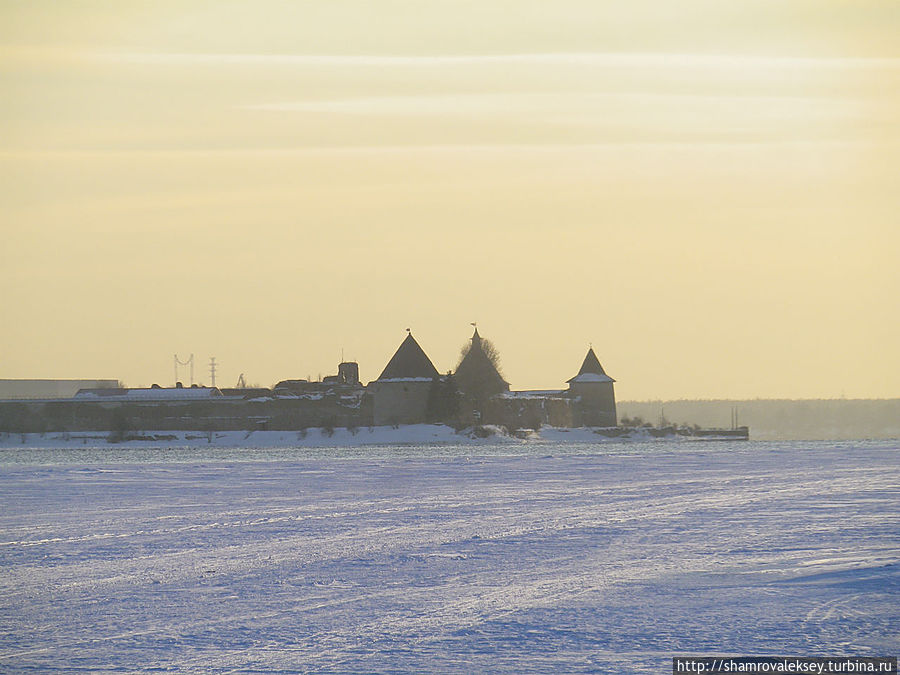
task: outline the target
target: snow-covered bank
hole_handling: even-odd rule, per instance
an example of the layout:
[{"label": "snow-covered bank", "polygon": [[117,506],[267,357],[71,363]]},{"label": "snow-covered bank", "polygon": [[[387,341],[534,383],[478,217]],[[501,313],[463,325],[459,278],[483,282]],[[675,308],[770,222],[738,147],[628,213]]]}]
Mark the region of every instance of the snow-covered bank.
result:
[{"label": "snow-covered bank", "polygon": [[187,431],[142,431],[131,434],[124,440],[118,441],[108,432],[88,432],[29,434],[12,434],[0,437],[0,447],[14,447],[20,445],[31,447],[68,447],[114,445],[140,446],[144,445],[201,446],[263,448],[268,447],[321,447],[396,444],[457,443],[473,440],[464,435],[458,434],[447,425],[420,425],[365,427],[356,429],[336,428],[332,430],[313,428],[302,431],[215,431],[209,432]]},{"label": "snow-covered bank", "polygon": [[445,425],[435,424],[411,424],[413,425],[361,427],[354,429],[339,428],[331,429],[312,428],[304,431],[219,431],[209,432],[187,431],[138,431],[123,440],[117,440],[108,432],[84,432],[32,434],[0,434],[0,448],[28,447],[33,448],[49,448],[113,446],[157,446],[200,447],[204,446],[260,448],[279,447],[357,447],[371,445],[423,445],[441,443],[459,445],[478,445],[502,443],[516,444],[550,442],[595,443],[631,441],[655,441],[676,442],[683,437],[671,436],[661,439],[655,438],[644,430],[638,429],[625,436],[610,438],[591,428],[545,428],[510,435],[503,429],[492,425],[459,431]]},{"label": "snow-covered bank", "polygon": [[234,461],[232,452],[194,447],[185,463],[114,461],[104,447],[102,463],[0,465],[0,672],[374,673],[669,673],[673,654],[896,654],[900,621],[900,464],[897,443],[606,444],[576,455],[549,441],[540,454],[486,455],[489,445],[445,455],[318,457],[312,452],[281,461]]}]

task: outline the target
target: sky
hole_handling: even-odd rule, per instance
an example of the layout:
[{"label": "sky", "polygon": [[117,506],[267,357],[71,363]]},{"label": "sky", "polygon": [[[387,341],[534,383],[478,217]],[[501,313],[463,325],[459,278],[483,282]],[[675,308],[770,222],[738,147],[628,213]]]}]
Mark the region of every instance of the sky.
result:
[{"label": "sky", "polygon": [[133,386],[174,383],[173,355],[195,358],[195,380],[209,385],[208,359],[217,357],[217,385],[259,384],[332,374],[341,358],[358,361],[363,380],[376,379],[409,328],[442,373],[454,368],[473,321],[496,346],[512,389],[564,387],[592,345],[624,400],[687,398],[871,398],[900,396],[900,39],[900,4],[893,0],[638,0],[634,1],[416,0],[65,2],[0,0],[0,378],[114,378]]}]

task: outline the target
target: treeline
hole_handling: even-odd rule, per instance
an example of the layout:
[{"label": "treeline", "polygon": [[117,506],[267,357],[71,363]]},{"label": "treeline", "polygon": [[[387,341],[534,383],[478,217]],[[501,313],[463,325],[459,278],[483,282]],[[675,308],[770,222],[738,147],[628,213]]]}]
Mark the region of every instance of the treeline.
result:
[{"label": "treeline", "polygon": [[732,411],[736,412],[739,424],[750,427],[751,439],[760,440],[827,440],[900,438],[900,399],[757,399],[753,400],[681,400],[659,401],[620,401],[617,406],[619,420],[639,418],[656,426],[663,417],[666,423],[727,428],[732,424]]}]

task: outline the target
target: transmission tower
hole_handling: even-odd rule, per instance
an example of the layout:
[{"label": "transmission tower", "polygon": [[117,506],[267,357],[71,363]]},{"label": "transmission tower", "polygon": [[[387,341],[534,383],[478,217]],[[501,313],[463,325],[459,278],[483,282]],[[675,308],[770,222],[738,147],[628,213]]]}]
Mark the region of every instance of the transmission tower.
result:
[{"label": "transmission tower", "polygon": [[214,387],[216,386],[216,368],[217,366],[214,355],[213,357],[211,357],[209,366],[211,379],[211,386]]},{"label": "transmission tower", "polygon": [[176,353],[174,356],[174,366],[175,382],[179,382],[178,371],[179,366],[190,366],[190,384],[194,385],[194,356],[192,353],[189,358],[184,361],[180,361]]}]

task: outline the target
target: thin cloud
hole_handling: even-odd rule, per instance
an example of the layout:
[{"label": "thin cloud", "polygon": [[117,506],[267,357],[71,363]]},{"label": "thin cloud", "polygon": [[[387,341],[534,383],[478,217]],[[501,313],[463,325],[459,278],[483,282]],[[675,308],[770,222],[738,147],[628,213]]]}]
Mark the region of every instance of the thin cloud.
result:
[{"label": "thin cloud", "polygon": [[692,95],[679,94],[555,92],[551,93],[496,93],[367,97],[258,104],[244,107],[256,111],[384,117],[481,120],[485,122],[542,123],[553,128],[577,128],[594,140],[600,137],[620,138],[622,133],[630,137],[720,139],[724,136],[764,138],[779,137],[845,137],[871,114],[858,100],[821,97]]},{"label": "thin cloud", "polygon": [[733,69],[762,68],[811,68],[900,69],[900,58],[828,57],[771,57],[742,55],[659,53],[637,53],[561,52],[464,55],[364,55],[288,54],[192,53],[104,53],[96,56],[103,60],[152,65],[227,65],[365,67],[432,67],[498,64],[515,65],[548,64],[611,67],[700,68]]},{"label": "thin cloud", "polygon": [[569,154],[575,152],[587,154],[623,148],[681,148],[695,150],[701,147],[734,148],[764,145],[787,147],[814,147],[851,148],[874,144],[883,147],[891,141],[789,138],[791,139],[710,140],[700,143],[700,139],[681,140],[677,139],[657,140],[624,139],[599,142],[558,142],[552,141],[528,143],[515,142],[477,143],[441,143],[314,145],[283,147],[254,146],[227,148],[190,148],[106,150],[30,150],[0,151],[0,161],[110,161],[117,162],[135,158],[164,160],[186,159],[262,157],[281,158],[311,157],[344,154],[349,156],[390,154],[405,155],[438,153],[470,156],[475,153],[503,156],[515,152],[523,155],[540,154]]},{"label": "thin cloud", "polygon": [[845,99],[823,96],[719,95],[636,92],[506,92],[502,93],[473,93],[351,97],[347,98],[252,104],[240,107],[253,110],[374,114],[444,114],[448,112],[504,115],[514,112],[565,111],[575,109],[602,110],[640,108],[649,114],[658,111],[660,104],[697,107],[707,110],[728,106],[734,109],[747,112],[748,103],[768,108],[809,106],[810,111],[823,112],[823,108],[838,112],[847,112],[856,107]]}]

